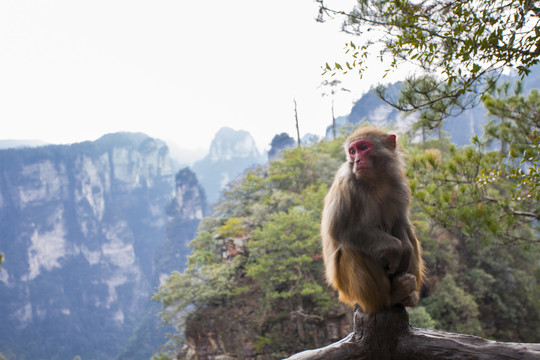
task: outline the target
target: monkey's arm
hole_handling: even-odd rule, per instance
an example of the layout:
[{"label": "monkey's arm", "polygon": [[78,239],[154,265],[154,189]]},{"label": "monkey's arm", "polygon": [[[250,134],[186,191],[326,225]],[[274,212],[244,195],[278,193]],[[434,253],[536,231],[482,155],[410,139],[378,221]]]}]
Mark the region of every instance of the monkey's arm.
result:
[{"label": "monkey's arm", "polygon": [[407,272],[410,264],[413,253],[413,247],[412,243],[417,241],[412,228],[408,219],[402,219],[404,220],[397,221],[392,228],[391,234],[397,238],[402,242],[402,257],[399,266],[396,270],[396,273]]},{"label": "monkey's arm", "polygon": [[338,239],[343,248],[357,250],[363,253],[367,256],[379,262],[390,276],[402,270],[402,260],[404,253],[403,243],[397,238],[381,229],[374,227],[365,226],[349,232],[342,232]]}]

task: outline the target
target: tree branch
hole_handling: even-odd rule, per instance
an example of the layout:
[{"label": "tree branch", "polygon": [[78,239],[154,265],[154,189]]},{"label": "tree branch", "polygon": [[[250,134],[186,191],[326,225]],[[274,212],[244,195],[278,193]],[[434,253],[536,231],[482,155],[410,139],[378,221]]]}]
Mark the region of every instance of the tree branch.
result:
[{"label": "tree branch", "polygon": [[540,358],[540,344],[506,343],[486,340],[478,337],[410,327],[406,309],[400,306],[375,314],[364,314],[356,310],[354,316],[355,322],[353,332],[343,339],[324,348],[309,350],[290,356],[288,360],[338,360],[368,359],[389,360],[393,359],[408,360],[463,360],[467,359],[490,360],[536,360]]},{"label": "tree branch", "polygon": [[[537,220],[540,220],[540,215],[532,212],[515,210],[512,206],[508,206],[507,209],[515,215],[518,216],[530,217],[533,218]],[[484,199],[488,201],[497,203],[499,205],[500,201],[494,198],[489,196],[485,196]]]}]

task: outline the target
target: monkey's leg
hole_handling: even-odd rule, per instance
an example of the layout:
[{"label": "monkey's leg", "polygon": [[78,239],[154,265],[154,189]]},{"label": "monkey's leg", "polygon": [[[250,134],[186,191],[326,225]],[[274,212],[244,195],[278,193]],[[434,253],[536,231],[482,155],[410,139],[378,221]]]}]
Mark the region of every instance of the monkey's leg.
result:
[{"label": "monkey's leg", "polygon": [[390,282],[383,268],[376,262],[362,255],[360,252],[351,250],[347,251],[342,251],[336,266],[337,287],[339,291],[340,300],[351,307],[358,303],[364,312],[371,313],[379,311],[390,306],[391,302],[390,296],[391,286]]}]

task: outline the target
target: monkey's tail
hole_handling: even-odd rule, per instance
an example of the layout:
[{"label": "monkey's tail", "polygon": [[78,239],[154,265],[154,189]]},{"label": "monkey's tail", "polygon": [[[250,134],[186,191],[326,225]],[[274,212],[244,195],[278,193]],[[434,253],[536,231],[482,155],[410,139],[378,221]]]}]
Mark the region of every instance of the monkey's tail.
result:
[{"label": "monkey's tail", "polygon": [[424,282],[425,282],[427,276],[427,272],[425,268],[422,256],[422,253],[419,241],[411,225],[407,230],[408,236],[410,240],[411,244],[413,244],[414,254],[416,261],[411,261],[411,265],[415,265],[409,272],[416,276],[417,286],[417,290],[420,291]]}]

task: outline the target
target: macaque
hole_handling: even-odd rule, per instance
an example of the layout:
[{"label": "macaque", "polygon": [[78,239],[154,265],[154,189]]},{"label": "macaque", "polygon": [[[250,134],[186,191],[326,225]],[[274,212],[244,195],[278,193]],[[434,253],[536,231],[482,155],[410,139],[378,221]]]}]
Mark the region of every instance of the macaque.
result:
[{"label": "macaque", "polygon": [[419,293],[425,277],[420,245],[409,219],[410,190],[404,173],[405,165],[396,147],[396,136],[371,127],[364,127],[355,130],[347,139],[344,145],[347,159],[338,170],[333,183],[325,199],[321,225],[322,246],[327,281],[339,294],[339,300],[351,306],[359,305],[365,313],[374,313],[398,304],[408,307],[416,306],[419,300]]}]

